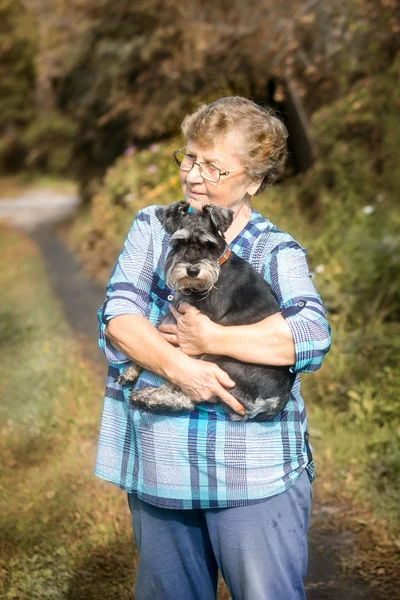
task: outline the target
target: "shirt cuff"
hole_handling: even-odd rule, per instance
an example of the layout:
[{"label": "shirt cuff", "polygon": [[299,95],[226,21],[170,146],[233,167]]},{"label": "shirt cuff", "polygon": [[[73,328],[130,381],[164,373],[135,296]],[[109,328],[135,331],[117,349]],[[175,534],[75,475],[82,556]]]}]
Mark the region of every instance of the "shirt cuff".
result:
[{"label": "shirt cuff", "polygon": [[112,296],[105,300],[104,304],[99,310],[98,315],[100,331],[99,332],[99,339],[98,343],[100,348],[103,352],[110,363],[117,364],[123,364],[131,361],[131,359],[125,356],[122,352],[115,348],[105,334],[105,330],[108,323],[113,317],[129,314],[136,314],[142,316],[144,316],[142,312],[133,301],[122,296]]},{"label": "shirt cuff", "polygon": [[290,302],[281,311],[291,331],[294,342],[296,361],[294,365],[290,367],[290,371],[295,373],[306,372],[312,372],[316,370],[321,366],[322,360],[329,348],[330,344],[330,337],[324,322],[327,326],[325,319],[315,319],[315,313],[307,308],[307,300],[299,298]]}]

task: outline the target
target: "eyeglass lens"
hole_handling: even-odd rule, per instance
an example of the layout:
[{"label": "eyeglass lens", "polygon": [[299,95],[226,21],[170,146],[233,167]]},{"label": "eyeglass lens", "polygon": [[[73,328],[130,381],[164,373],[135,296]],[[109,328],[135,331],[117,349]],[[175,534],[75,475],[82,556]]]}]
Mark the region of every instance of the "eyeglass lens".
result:
[{"label": "eyeglass lens", "polygon": [[174,156],[176,165],[182,170],[188,172],[193,168],[194,164],[198,164],[200,172],[203,178],[211,182],[217,183],[220,178],[220,169],[210,163],[205,162],[197,163],[192,157],[185,154],[181,152],[177,152]]}]

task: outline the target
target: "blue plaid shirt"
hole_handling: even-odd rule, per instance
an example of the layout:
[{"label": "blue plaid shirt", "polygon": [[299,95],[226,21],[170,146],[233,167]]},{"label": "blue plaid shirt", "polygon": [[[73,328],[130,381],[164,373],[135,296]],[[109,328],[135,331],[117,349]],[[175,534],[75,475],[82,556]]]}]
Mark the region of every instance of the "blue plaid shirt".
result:
[{"label": "blue plaid shirt", "polygon": [[[98,312],[100,327],[99,345],[109,362],[95,473],[149,503],[166,508],[185,509],[240,506],[255,503],[289,489],[306,467],[312,479],[313,466],[307,440],[307,424],[304,403],[300,393],[300,373],[317,370],[330,345],[330,331],[321,299],[312,283],[305,257],[306,251],[288,234],[280,231],[268,220],[252,209],[249,223],[230,245],[231,250],[253,265],[272,286],[294,338],[296,362],[291,368],[297,374],[288,404],[277,417],[266,422],[231,422],[221,408],[214,405],[199,405],[192,412],[171,416],[160,416],[131,408],[128,399],[130,386],[122,387],[113,380],[130,364],[128,359],[111,345],[104,335],[106,323],[113,317],[124,314],[142,315],[155,326],[159,325],[168,308],[172,292],[166,285],[164,278],[165,261],[170,238],[155,215],[155,205],[139,211],[108,283],[105,302]],[[158,386],[165,380],[151,372],[143,370],[134,386],[138,388]]]}]

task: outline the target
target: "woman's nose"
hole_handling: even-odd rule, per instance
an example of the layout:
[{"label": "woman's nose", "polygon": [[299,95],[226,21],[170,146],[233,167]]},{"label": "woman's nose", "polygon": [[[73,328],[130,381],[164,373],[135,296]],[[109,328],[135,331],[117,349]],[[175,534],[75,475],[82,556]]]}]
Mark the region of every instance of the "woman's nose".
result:
[{"label": "woman's nose", "polygon": [[201,174],[199,166],[195,163],[192,168],[187,174],[186,180],[190,182],[191,183],[202,182],[203,178]]}]

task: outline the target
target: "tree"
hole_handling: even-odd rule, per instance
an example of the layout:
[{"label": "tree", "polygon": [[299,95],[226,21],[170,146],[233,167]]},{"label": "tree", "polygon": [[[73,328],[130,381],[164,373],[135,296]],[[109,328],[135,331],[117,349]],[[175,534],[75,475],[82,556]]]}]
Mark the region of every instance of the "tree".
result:
[{"label": "tree", "polygon": [[20,0],[0,0],[0,153],[0,166],[13,169],[19,166],[24,156],[24,150],[18,139],[18,133],[23,126],[30,121],[34,112],[35,101],[34,97],[35,85],[35,56],[36,50],[35,39],[35,25],[33,19]]}]

